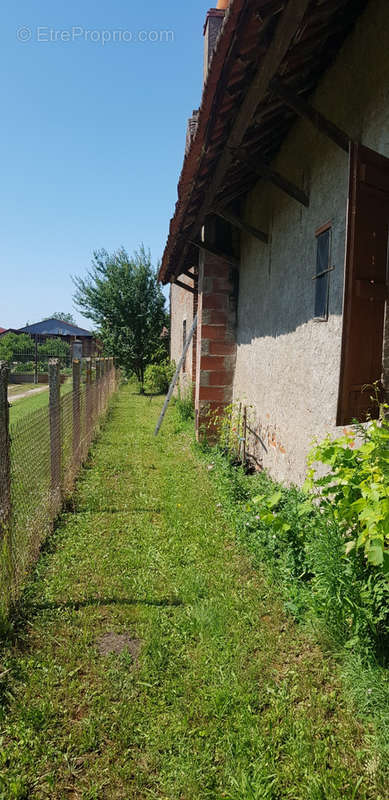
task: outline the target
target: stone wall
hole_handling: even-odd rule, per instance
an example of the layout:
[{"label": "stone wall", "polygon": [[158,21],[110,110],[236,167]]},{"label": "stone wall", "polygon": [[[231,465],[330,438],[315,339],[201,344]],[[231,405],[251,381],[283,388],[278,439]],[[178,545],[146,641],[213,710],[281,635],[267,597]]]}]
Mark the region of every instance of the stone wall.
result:
[{"label": "stone wall", "polygon": [[[306,208],[267,183],[260,182],[247,199],[245,214],[247,221],[270,233],[269,245],[265,245],[245,233],[241,239],[241,261],[238,311],[236,368],[233,387],[234,399],[247,401],[262,445],[257,438],[251,445],[275,477],[290,482],[302,483],[305,472],[306,456],[313,437],[340,433],[335,424],[338,394],[342,328],[342,314],[348,183],[348,156],[308,123],[301,121],[296,124],[285,142],[275,163],[275,168],[310,194],[310,207]],[[389,33],[387,0],[378,0],[369,5],[312,99],[312,104],[355,139],[389,157]],[[316,254],[316,229],[330,221],[332,226],[330,262],[335,268],[330,276],[328,321],[315,321],[314,305]]]}]

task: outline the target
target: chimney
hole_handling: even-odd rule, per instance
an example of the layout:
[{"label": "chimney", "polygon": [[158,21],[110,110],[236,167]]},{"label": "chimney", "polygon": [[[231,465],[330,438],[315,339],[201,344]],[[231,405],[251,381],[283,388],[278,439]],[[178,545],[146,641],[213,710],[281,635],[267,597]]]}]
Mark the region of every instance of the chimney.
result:
[{"label": "chimney", "polygon": [[229,5],[229,0],[218,0],[217,8],[213,8],[208,11],[205,23],[204,30],[205,43],[204,48],[204,84],[206,82],[210,65],[218,36],[224,19],[225,11]]}]

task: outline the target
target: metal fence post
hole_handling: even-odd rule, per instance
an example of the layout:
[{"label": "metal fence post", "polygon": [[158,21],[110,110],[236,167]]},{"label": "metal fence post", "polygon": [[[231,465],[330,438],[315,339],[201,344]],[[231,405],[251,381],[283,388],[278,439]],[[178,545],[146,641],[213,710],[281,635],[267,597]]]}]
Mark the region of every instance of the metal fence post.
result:
[{"label": "metal fence post", "polygon": [[53,510],[54,514],[58,513],[61,503],[61,437],[60,414],[60,364],[59,359],[50,359],[48,363],[49,391],[50,443],[51,465],[51,483]]},{"label": "metal fence post", "polygon": [[74,467],[77,468],[80,461],[80,446],[81,430],[80,407],[80,396],[81,374],[81,361],[76,358],[73,362],[72,373],[73,371],[73,459]]},{"label": "metal fence post", "polygon": [[8,387],[9,369],[8,365],[5,361],[0,361],[0,542],[6,533],[10,522],[11,514],[11,471],[10,448],[9,421]]}]

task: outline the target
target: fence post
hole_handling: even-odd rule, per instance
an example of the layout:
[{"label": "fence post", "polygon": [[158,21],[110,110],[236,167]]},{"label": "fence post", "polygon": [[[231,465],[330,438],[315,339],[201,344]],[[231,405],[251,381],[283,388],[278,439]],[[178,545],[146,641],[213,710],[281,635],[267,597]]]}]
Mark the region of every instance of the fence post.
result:
[{"label": "fence post", "polygon": [[86,377],[86,396],[85,400],[86,416],[86,422],[87,440],[89,443],[89,436],[91,431],[93,427],[93,419],[92,396],[92,361],[90,357],[85,359]]},{"label": "fence post", "polygon": [[8,386],[9,368],[6,362],[0,360],[0,542],[6,533],[8,528],[11,516],[11,471],[10,448],[9,421]]},{"label": "fence post", "polygon": [[81,436],[80,403],[81,366],[81,361],[76,358],[73,362],[72,373],[73,371],[73,463],[75,468],[78,467],[80,460],[80,440]]},{"label": "fence post", "polygon": [[50,443],[51,465],[51,483],[53,508],[54,514],[59,510],[61,499],[61,444],[60,421],[60,366],[59,359],[49,359],[48,364],[49,392]]},{"label": "fence post", "polygon": [[100,399],[101,385],[100,381],[101,377],[101,358],[96,358],[96,419],[98,420],[100,413]]}]

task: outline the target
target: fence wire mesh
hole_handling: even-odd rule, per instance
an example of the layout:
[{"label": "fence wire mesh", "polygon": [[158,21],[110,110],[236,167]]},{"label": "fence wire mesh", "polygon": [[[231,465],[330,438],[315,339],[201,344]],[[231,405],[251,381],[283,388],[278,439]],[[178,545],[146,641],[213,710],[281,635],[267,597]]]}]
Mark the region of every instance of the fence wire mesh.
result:
[{"label": "fence wire mesh", "polygon": [[26,578],[39,553],[40,547],[50,531],[64,501],[71,495],[78,470],[87,457],[91,443],[107,410],[110,399],[117,388],[117,374],[112,359],[101,360],[97,370],[87,366],[84,372],[79,361],[73,364],[73,390],[60,395],[59,363],[50,367],[50,393],[48,405],[24,416],[8,427],[8,416],[5,402],[0,422],[1,453],[0,459],[0,616],[4,616],[18,598]]}]

